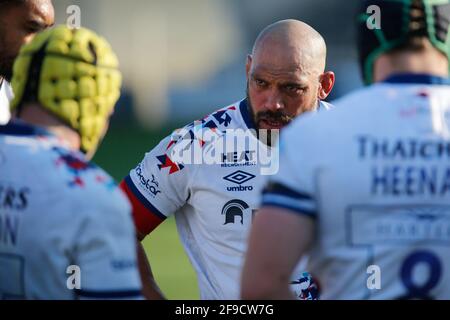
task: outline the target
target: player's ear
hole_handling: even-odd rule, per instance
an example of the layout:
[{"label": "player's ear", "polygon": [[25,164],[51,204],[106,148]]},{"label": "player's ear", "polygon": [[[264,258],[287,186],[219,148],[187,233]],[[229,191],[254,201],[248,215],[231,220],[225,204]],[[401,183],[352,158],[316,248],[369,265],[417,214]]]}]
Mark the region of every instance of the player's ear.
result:
[{"label": "player's ear", "polygon": [[246,76],[248,82],[249,78],[252,62],[252,55],[250,54],[247,55],[246,64]]},{"label": "player's ear", "polygon": [[327,97],[331,92],[335,82],[335,76],[334,72],[330,71],[327,71],[321,75],[319,80],[320,84],[320,85],[318,93],[318,97],[321,101],[322,100],[326,99]]}]

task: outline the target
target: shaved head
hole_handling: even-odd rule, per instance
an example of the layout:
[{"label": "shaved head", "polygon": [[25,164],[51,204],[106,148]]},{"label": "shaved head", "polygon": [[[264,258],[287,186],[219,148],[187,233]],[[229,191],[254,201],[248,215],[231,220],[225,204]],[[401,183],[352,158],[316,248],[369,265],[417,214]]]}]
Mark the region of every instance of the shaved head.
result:
[{"label": "shaved head", "polygon": [[281,129],[300,114],[317,109],[320,100],[326,98],[334,85],[334,73],[325,71],[327,49],[325,42],[322,36],[306,23],[296,20],[283,20],[265,27],[257,38],[253,47],[252,54],[248,56],[246,68],[247,78],[247,101],[257,129]]},{"label": "shaved head", "polygon": [[285,58],[293,63],[298,64],[299,67],[306,72],[310,70],[320,73],[324,72],[326,63],[326,55],[327,51],[325,41],[321,35],[314,29],[306,23],[296,20],[283,20],[267,26],[258,36],[253,47],[252,54],[255,60],[260,55],[269,54],[273,55],[275,54]]}]

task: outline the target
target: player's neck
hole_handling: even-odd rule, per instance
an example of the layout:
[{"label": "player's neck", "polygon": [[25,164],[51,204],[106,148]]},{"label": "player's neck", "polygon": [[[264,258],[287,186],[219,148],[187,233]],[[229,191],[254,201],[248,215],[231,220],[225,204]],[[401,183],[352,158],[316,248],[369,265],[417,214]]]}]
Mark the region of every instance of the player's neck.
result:
[{"label": "player's neck", "polygon": [[20,119],[30,124],[42,127],[62,140],[66,143],[69,148],[75,151],[79,151],[81,146],[81,140],[79,135],[76,131],[69,127],[53,115],[37,105],[26,105],[22,110],[20,115]]},{"label": "player's neck", "polygon": [[436,50],[426,51],[417,53],[405,52],[401,53],[397,53],[394,55],[381,55],[376,61],[374,67],[374,78],[375,82],[382,81],[395,74],[413,73],[416,74],[427,74],[447,78],[449,75],[449,64],[447,58],[442,54]]}]

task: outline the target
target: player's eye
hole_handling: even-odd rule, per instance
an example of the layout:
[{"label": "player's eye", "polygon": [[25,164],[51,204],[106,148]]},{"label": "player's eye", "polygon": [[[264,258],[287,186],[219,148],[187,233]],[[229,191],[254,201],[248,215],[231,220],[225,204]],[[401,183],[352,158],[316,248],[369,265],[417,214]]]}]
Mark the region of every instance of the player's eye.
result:
[{"label": "player's eye", "polygon": [[26,25],[26,29],[27,33],[37,33],[43,30],[44,28],[37,24],[33,23]]},{"label": "player's eye", "polygon": [[303,88],[297,85],[287,85],[283,88],[289,93],[296,94],[303,93],[301,92],[305,91],[305,88]]},{"label": "player's eye", "polygon": [[26,33],[29,34],[33,34],[38,32],[40,31],[35,28],[31,27],[27,27],[26,29]]},{"label": "player's eye", "polygon": [[259,87],[265,87],[267,84],[264,80],[258,79],[254,79],[255,84]]}]

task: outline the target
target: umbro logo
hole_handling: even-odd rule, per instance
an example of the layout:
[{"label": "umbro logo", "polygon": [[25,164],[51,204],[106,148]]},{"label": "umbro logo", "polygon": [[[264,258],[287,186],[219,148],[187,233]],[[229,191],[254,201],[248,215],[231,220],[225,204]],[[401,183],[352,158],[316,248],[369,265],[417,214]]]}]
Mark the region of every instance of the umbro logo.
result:
[{"label": "umbro logo", "polygon": [[256,176],[252,174],[239,170],[231,174],[224,177],[223,178],[223,179],[238,185],[240,186],[227,187],[228,192],[229,191],[251,191],[253,190],[253,186],[243,186],[241,185],[255,178]]}]

